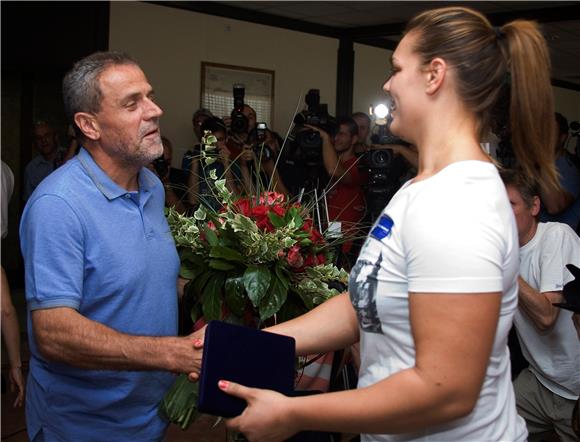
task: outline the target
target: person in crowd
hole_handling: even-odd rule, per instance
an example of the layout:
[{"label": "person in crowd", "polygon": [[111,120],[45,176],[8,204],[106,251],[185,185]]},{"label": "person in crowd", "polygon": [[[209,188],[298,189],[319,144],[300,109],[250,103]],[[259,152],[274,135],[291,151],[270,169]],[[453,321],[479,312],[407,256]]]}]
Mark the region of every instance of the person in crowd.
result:
[{"label": "person in crowd", "polygon": [[227,420],[228,428],[241,432],[251,441],[282,441],[302,429],[362,434],[362,441],[417,440],[527,440],[525,421],[517,415],[506,341],[517,306],[519,261],[518,236],[510,203],[497,169],[480,145],[481,136],[487,131],[494,107],[510,74],[514,151],[525,172],[546,182],[557,182],[551,153],[544,150],[552,138],[552,126],[543,124],[554,113],[547,45],[536,24],[518,19],[495,29],[482,14],[461,6],[424,11],[411,20],[392,57],[393,71],[383,88],[394,100],[392,132],[418,147],[419,175],[395,194],[373,227],[350,274],[349,292],[335,297],[305,315],[267,330],[296,338],[296,354],[314,354],[345,347],[361,340],[361,365],[357,390],[288,398],[276,392],[249,388],[224,378],[218,384],[222,391],[247,401],[248,406],[240,416]]},{"label": "person in crowd", "polygon": [[187,202],[186,193],[188,189],[188,179],[189,173],[180,169],[172,167],[173,148],[171,142],[167,137],[161,136],[163,148],[163,154],[158,158],[152,161],[147,167],[155,173],[162,182],[165,190],[165,207],[172,207],[180,213],[185,215],[189,206]]},{"label": "person in crowd", "polygon": [[226,188],[231,192],[235,194],[239,194],[239,188],[240,174],[236,164],[231,161],[231,154],[227,146],[227,128],[223,120],[216,117],[212,117],[205,120],[202,126],[202,133],[209,131],[217,138],[216,151],[217,157],[215,162],[208,165],[204,164],[201,154],[201,150],[197,150],[192,159],[188,181],[189,186],[188,199],[191,206],[196,207],[201,203],[207,207],[217,211],[222,210],[222,204],[211,184],[212,180],[210,176],[211,171],[214,170],[217,178],[226,180]]},{"label": "person in crowd", "polygon": [[[9,382],[11,391],[16,391],[17,395],[14,404],[15,408],[23,405],[24,400],[25,388],[25,383],[22,372],[22,366],[20,346],[20,328],[16,310],[12,302],[10,287],[4,267],[0,265],[1,273],[1,330],[6,346],[9,368]],[[3,240],[8,234],[8,204],[13,192],[14,186],[14,176],[8,165],[1,160],[1,236]],[[4,391],[4,378],[2,378],[3,384]]]},{"label": "person in crowd", "polygon": [[203,136],[203,133],[201,127],[205,120],[214,116],[211,111],[205,108],[200,108],[194,112],[192,118],[193,131],[195,136],[194,144],[192,148],[186,151],[187,152],[183,155],[181,169],[187,171],[191,169],[191,165],[192,159],[199,150],[200,143]]},{"label": "person in crowd", "polygon": [[26,201],[41,181],[58,167],[63,164],[66,151],[59,147],[57,134],[52,125],[45,121],[40,121],[34,122],[33,132],[35,149],[40,153],[26,165],[24,173],[23,198]]},{"label": "person in crowd", "polygon": [[568,121],[561,113],[555,113],[555,122],[557,133],[555,145],[555,157],[556,165],[560,178],[560,186],[542,188],[541,201],[544,210],[540,213],[540,219],[545,222],[548,221],[555,221],[565,223],[578,233],[580,233],[580,164],[566,148],[566,146],[569,135]]},{"label": "person in crowd", "polygon": [[530,365],[520,373],[514,383],[518,413],[525,419],[531,440],[537,440],[543,433],[554,430],[563,442],[577,440],[571,427],[570,416],[580,392],[580,346],[571,320],[572,312],[560,309],[552,304],[564,302],[562,292],[564,285],[574,279],[565,264],[580,265],[580,238],[568,225],[554,222],[542,223],[538,220],[540,209],[540,190],[534,180],[516,172],[504,171],[502,175],[515,216],[520,248],[520,266],[518,306],[514,321],[523,354]]},{"label": "person in crowd", "polygon": [[177,337],[179,259],[163,210],[164,191],[160,180],[145,166],[163,153],[158,122],[163,112],[156,103],[152,88],[138,64],[127,55],[115,52],[98,52],[79,60],[63,79],[63,93],[66,115],[75,126],[81,147],[79,154],[44,180],[29,200],[24,210],[20,227],[21,247],[25,265],[25,287],[28,315],[28,332],[31,356],[26,401],[27,434],[31,441],[78,440],[161,440],[168,423],[158,415],[157,406],[174,380],[174,373],[187,373],[194,380],[200,368],[201,352],[195,345],[196,335]]},{"label": "person in crowd", "polygon": [[[324,167],[330,179],[327,189],[327,197],[326,201],[329,221],[341,223],[341,231],[343,235],[355,236],[359,230],[359,224],[365,216],[365,198],[363,187],[366,183],[367,177],[357,164],[358,159],[355,153],[355,147],[358,142],[358,128],[356,122],[350,117],[337,118],[338,130],[333,138],[324,130],[315,126],[305,125],[307,127],[318,132],[322,140],[322,158]],[[346,241],[342,247],[342,252],[347,254],[351,252],[353,241]]]},{"label": "person in crowd", "polygon": [[269,190],[291,197],[290,193],[284,182],[280,169],[281,163],[276,164],[278,158],[281,153],[281,147],[282,141],[278,134],[268,129],[263,129],[263,140],[256,137],[254,145],[244,144],[242,154],[239,160],[242,185],[244,192],[249,195],[254,195],[259,191],[261,192]]},{"label": "person in crowd", "polygon": [[355,146],[354,151],[357,156],[364,154],[369,148],[369,136],[371,128],[371,119],[369,115],[363,112],[356,112],[352,114],[352,119],[356,122],[358,129],[358,140]]}]

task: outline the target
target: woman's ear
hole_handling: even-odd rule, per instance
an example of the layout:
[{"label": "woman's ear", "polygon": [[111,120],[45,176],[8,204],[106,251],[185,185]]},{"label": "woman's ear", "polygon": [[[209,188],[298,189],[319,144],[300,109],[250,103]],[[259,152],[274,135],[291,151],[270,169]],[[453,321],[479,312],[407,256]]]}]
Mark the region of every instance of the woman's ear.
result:
[{"label": "woman's ear", "polygon": [[429,94],[433,94],[437,92],[442,86],[446,76],[447,70],[447,65],[445,61],[441,58],[433,58],[429,64],[426,70],[426,92]]},{"label": "woman's ear", "polygon": [[88,113],[83,112],[79,112],[74,115],[74,120],[76,124],[87,138],[91,140],[98,140],[100,137],[100,128],[98,123],[95,119],[93,115]]}]

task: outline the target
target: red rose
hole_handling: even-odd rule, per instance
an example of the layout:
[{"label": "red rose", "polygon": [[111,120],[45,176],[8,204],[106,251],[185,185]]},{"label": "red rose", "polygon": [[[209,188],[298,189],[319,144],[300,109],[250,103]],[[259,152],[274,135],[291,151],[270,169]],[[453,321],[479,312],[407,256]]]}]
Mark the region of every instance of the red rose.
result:
[{"label": "red rose", "polygon": [[290,267],[297,268],[301,268],[304,264],[304,260],[302,256],[299,251],[300,249],[298,245],[294,245],[296,246],[292,246],[288,252],[287,257],[287,261],[290,266]]},{"label": "red rose", "polygon": [[281,205],[277,204],[271,207],[271,211],[273,212],[280,217],[284,217],[285,215],[285,210]]},{"label": "red rose", "polygon": [[249,199],[245,198],[241,198],[243,199],[240,199],[234,203],[234,207],[242,214],[246,216],[250,216],[250,209],[251,211]]}]

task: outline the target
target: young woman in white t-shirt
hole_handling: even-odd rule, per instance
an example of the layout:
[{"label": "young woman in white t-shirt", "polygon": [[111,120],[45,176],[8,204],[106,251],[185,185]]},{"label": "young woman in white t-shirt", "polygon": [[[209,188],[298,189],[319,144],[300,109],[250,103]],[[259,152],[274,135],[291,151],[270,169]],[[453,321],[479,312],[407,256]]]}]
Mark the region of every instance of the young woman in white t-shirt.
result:
[{"label": "young woman in white t-shirt", "polygon": [[518,241],[516,228],[506,192],[494,165],[478,144],[490,126],[492,114],[502,94],[510,92],[510,118],[514,151],[521,167],[547,186],[557,182],[551,155],[553,106],[547,45],[534,23],[516,20],[495,30],[483,15],[466,8],[452,7],[423,12],[411,21],[392,58],[393,71],[383,87],[393,99],[391,131],[419,148],[419,175],[400,189],[375,223],[350,276],[349,293],[336,297],[304,316],[272,328],[273,332],[295,337],[298,354],[322,353],[361,342],[361,364],[358,389],[290,399],[275,392],[248,388],[224,380],[219,383],[222,390],[249,402],[242,416],[228,420],[228,427],[242,432],[251,441],[278,441],[304,429],[362,434],[363,441],[410,440],[526,440],[525,422],[516,414],[506,339],[517,304]]}]

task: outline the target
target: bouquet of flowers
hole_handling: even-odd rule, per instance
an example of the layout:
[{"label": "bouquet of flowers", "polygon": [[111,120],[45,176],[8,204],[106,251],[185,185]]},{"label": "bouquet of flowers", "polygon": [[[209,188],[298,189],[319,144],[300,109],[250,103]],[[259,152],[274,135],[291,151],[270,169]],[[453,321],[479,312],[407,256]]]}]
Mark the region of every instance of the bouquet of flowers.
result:
[{"label": "bouquet of flowers", "polygon": [[[191,318],[194,323],[217,319],[259,328],[296,317],[338,294],[346,287],[348,273],[332,265],[334,244],[326,239],[315,226],[309,208],[287,199],[284,195],[267,191],[255,196],[237,198],[226,188],[225,181],[213,174],[211,187],[222,203],[223,209],[217,212],[200,206],[192,217],[182,215],[172,209],[168,210],[167,218],[181,258],[180,276],[189,280],[184,292],[184,303],[191,308]],[[186,375],[181,375],[160,405],[161,412],[171,421],[186,429],[196,416],[197,385],[189,382]],[[207,132],[203,139],[202,159],[208,164],[215,160],[215,137]]]}]

